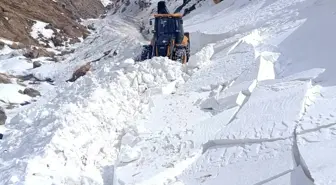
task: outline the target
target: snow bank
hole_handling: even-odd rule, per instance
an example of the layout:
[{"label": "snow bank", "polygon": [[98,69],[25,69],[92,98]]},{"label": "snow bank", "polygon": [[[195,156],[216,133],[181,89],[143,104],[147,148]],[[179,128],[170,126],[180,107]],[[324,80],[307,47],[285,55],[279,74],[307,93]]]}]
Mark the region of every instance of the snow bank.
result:
[{"label": "snow bank", "polygon": [[[132,121],[145,112],[149,106],[148,96],[152,91],[174,82],[184,83],[182,68],[180,64],[165,58],[157,58],[141,63],[136,63],[131,59],[116,60],[112,62],[108,60],[102,60],[94,65],[95,72],[88,76],[81,78],[72,85],[58,91],[53,99],[49,100],[47,104],[39,103],[27,110],[23,111],[12,119],[8,127],[9,131],[5,135],[5,139],[0,148],[8,151],[1,156],[5,165],[1,166],[1,170],[15,168],[9,172],[0,174],[3,183],[25,182],[26,184],[65,183],[102,184],[105,178],[103,169],[113,164],[118,152],[115,146],[118,142],[118,138],[125,132],[122,130],[132,125]],[[20,160],[12,160],[14,156]]]}]

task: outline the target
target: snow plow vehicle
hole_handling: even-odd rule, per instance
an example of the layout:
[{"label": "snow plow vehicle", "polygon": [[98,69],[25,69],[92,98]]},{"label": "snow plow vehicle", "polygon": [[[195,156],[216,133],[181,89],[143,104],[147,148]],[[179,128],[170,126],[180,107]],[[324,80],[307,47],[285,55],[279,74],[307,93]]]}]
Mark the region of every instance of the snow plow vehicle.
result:
[{"label": "snow plow vehicle", "polygon": [[168,57],[169,59],[183,63],[187,63],[189,59],[190,55],[190,40],[188,32],[184,32],[183,25],[182,14],[177,13],[171,14],[168,11],[164,1],[159,1],[157,9],[157,14],[154,14],[154,18],[149,22],[152,26],[154,21],[153,37],[149,45],[144,45],[142,49],[141,56],[141,60],[151,59],[153,57],[157,57],[161,56],[164,57]]}]

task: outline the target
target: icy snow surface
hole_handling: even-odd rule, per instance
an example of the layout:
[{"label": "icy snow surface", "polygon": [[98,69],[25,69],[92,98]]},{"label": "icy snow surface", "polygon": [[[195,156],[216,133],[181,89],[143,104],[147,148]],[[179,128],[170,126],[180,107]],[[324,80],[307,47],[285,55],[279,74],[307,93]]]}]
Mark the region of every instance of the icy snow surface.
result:
[{"label": "icy snow surface", "polygon": [[[44,96],[28,108],[23,109],[6,124],[6,132],[0,146],[0,184],[25,184],[29,185],[50,184],[179,185],[328,185],[335,184],[336,160],[334,156],[336,149],[336,98],[334,52],[336,25],[335,0],[225,0],[217,5],[207,2],[198,3],[196,10],[184,17],[185,30],[190,32],[192,54],[188,65],[183,65],[162,57],[155,58],[137,63],[132,58],[139,53],[140,45],[148,43],[138,31],[136,19],[128,16],[110,15],[102,20],[91,20],[97,28],[96,33],[85,39],[65,61],[46,64],[36,69],[29,69],[17,58],[12,58],[0,63],[1,69],[13,74],[28,71],[38,77],[55,79],[55,87],[43,88]],[[65,82],[77,67],[101,57],[99,61],[93,63],[92,70],[85,76],[72,83]],[[177,3],[168,2],[169,7],[179,7]],[[137,14],[144,17],[150,9]],[[14,92],[18,87],[13,84],[10,88]],[[1,97],[6,96],[0,91]],[[197,2],[193,0],[188,4]],[[103,57],[108,50],[108,55]]]}]

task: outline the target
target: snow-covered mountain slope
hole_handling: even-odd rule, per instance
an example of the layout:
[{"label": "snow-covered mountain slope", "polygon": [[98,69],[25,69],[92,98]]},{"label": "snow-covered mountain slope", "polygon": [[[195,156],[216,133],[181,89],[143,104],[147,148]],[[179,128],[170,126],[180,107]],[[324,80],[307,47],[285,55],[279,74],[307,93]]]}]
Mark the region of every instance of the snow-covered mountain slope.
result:
[{"label": "snow-covered mountain slope", "polygon": [[[335,41],[335,0],[226,0],[218,4],[204,2],[184,18],[185,31],[190,32],[192,57],[186,66],[164,58],[156,58],[138,63],[131,59],[139,53],[140,44],[148,43],[139,32],[135,19],[117,14],[111,15],[102,20],[89,20],[86,24],[95,23],[96,33],[77,45],[75,51],[62,62],[46,64],[39,68],[26,70],[40,78],[51,78],[55,80],[53,86],[40,87],[44,95],[35,102],[23,108],[6,123],[6,131],[0,145],[0,184],[25,184],[29,185],[50,184],[130,184],[157,185],[163,184],[186,185],[204,184],[267,185],[323,185],[336,183],[334,172],[336,161],[333,156],[335,149],[335,89],[332,45]],[[101,57],[99,61],[93,63],[91,72],[74,82],[66,83],[75,69],[84,64]],[[145,18],[145,11],[138,14]]]}]

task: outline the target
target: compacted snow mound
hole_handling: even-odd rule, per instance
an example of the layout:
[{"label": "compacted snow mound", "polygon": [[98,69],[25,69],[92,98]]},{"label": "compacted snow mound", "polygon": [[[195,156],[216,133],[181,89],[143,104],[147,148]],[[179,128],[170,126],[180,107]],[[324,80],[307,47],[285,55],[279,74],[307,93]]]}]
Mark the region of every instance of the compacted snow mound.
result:
[{"label": "compacted snow mound", "polygon": [[[3,143],[1,147],[12,146],[2,157],[6,165],[1,168],[7,169],[10,166],[19,164],[28,170],[26,175],[16,170],[12,170],[10,175],[1,177],[2,182],[13,183],[15,178],[28,184],[63,183],[69,182],[96,183],[100,184],[103,180],[100,175],[101,168],[113,163],[117,153],[115,145],[118,141],[118,136],[122,134],[122,129],[126,128],[141,112],[145,112],[149,105],[145,95],[152,88],[161,88],[166,84],[176,81],[183,83],[181,67],[176,62],[163,58],[157,58],[135,65],[131,58],[114,65],[109,65],[102,62],[96,72],[90,77],[84,77],[77,88],[69,87],[63,91],[68,95],[61,93],[46,105],[34,107],[13,118],[10,124],[20,123],[20,126],[12,125],[9,137],[21,138],[11,141],[6,139],[7,143]],[[11,161],[11,156],[22,157],[20,161]],[[34,115],[35,119],[26,118]],[[102,72],[109,68],[109,72]],[[24,147],[29,143],[30,147]]]}]

